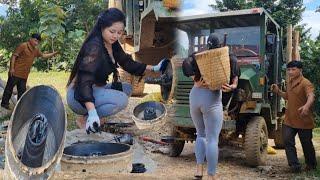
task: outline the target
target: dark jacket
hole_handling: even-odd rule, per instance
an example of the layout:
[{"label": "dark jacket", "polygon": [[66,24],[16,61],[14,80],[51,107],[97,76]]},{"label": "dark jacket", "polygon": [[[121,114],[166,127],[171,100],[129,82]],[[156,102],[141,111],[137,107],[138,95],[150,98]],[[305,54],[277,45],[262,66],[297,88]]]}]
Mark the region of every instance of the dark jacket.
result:
[{"label": "dark jacket", "polygon": [[108,81],[108,76],[112,73],[117,73],[118,64],[126,71],[132,74],[139,76],[143,75],[146,68],[146,64],[140,63],[133,60],[130,55],[126,54],[123,50],[118,41],[112,45],[113,55],[116,62],[114,64],[111,59],[106,49],[103,44],[99,38],[94,38],[88,41],[84,47],[84,51],[78,56],[81,56],[77,73],[77,78],[75,82],[75,99],[81,103],[83,106],[85,102],[96,102],[93,95],[92,84],[101,85],[105,85]]},{"label": "dark jacket", "polygon": [[188,57],[188,58],[183,61],[182,68],[184,75],[188,77],[192,76],[196,76],[194,78],[194,81],[199,81],[201,77],[200,71],[196,62],[195,55],[195,53],[194,53]]}]

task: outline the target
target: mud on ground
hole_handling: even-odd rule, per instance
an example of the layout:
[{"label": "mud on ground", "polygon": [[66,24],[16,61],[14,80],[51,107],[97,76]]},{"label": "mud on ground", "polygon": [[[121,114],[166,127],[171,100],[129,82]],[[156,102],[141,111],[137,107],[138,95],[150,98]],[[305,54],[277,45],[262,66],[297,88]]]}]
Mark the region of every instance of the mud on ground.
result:
[{"label": "mud on ground", "polygon": [[[192,179],[193,177],[195,164],[194,144],[190,142],[186,144],[182,154],[178,157],[174,158],[167,155],[169,147],[139,140],[138,136],[145,136],[160,141],[162,135],[170,135],[172,128],[172,124],[168,122],[159,131],[151,132],[140,132],[135,125],[125,128],[117,128],[112,130],[112,133],[129,133],[133,134],[135,138],[134,153],[134,161],[144,163],[147,169],[147,173],[136,175],[123,175],[119,174],[111,175],[99,176],[91,174],[83,174],[79,176],[81,180],[85,177],[89,179],[93,179],[107,177],[113,179]],[[284,150],[276,150],[276,155],[268,155],[266,166],[256,168],[248,167],[245,163],[245,157],[243,152],[240,148],[228,146],[220,147],[219,162],[217,172],[220,178],[228,180],[231,179],[312,179],[320,179],[320,177],[314,177],[306,173],[294,174],[290,172],[287,163]],[[131,116],[134,107],[142,99],[137,97],[131,97],[127,108],[116,115],[108,118],[108,122],[116,122],[133,123]],[[75,142],[80,139],[86,139],[85,133],[80,130],[76,130],[73,132],[68,132],[68,135],[66,145]],[[106,133],[101,136],[97,137],[90,136],[91,140],[99,139],[105,141],[110,141],[115,134]],[[318,159],[320,159],[320,137],[314,139],[314,143]],[[299,140],[297,139],[296,143],[297,143],[299,158],[302,163],[304,160],[302,150]],[[73,173],[60,176],[67,180],[71,177],[77,179]],[[3,153],[4,143],[4,139],[0,140],[1,152]],[[269,139],[269,145],[274,146],[273,141]],[[3,154],[0,155],[0,160],[3,160]],[[158,90],[151,89],[151,91],[156,91]],[[77,137],[73,136],[78,133]],[[170,108],[168,110],[170,114]]]},{"label": "mud on ground", "polygon": [[[245,155],[240,147],[224,146],[220,147],[218,168],[217,172],[221,179],[279,179],[320,179],[320,177],[315,177],[306,173],[293,174],[288,167],[284,149],[276,149],[276,155],[267,155],[267,162],[265,166],[255,168],[249,167],[245,164]],[[134,126],[130,128],[125,128],[119,131],[135,134],[134,135],[139,144],[143,145],[145,154],[149,156],[156,164],[156,169],[152,173],[156,177],[160,177],[164,179],[192,179],[193,177],[195,164],[194,143],[190,142],[186,144],[182,153],[179,157],[169,157],[167,154],[169,150],[167,146],[160,145],[148,142],[137,140],[139,136],[146,136],[154,139],[160,141],[162,135],[169,135],[172,129],[172,125],[169,120],[162,129],[155,132],[141,132]],[[134,106],[139,103],[140,98],[133,97],[129,99],[129,104],[127,108],[115,116],[109,118],[108,121],[132,123],[133,122],[131,116]],[[298,137],[296,142],[300,161],[303,163],[304,159],[302,150]],[[314,143],[318,159],[320,156],[320,138],[314,138]],[[269,140],[269,145],[274,146],[273,140]],[[170,114],[170,106],[168,110]]]}]

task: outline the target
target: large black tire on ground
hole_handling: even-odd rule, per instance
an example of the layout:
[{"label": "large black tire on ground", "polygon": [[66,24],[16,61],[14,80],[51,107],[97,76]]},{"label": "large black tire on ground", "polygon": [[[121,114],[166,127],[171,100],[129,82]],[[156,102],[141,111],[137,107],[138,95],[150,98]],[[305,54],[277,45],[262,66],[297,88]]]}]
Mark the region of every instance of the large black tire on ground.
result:
[{"label": "large black tire on ground", "polygon": [[283,149],[284,147],[284,145],[282,133],[282,129],[283,119],[284,117],[283,116],[277,121],[278,125],[277,130],[275,132],[275,136],[274,140],[275,146],[277,149]]},{"label": "large black tire on ground", "polygon": [[[175,140],[169,144],[169,151],[168,155],[171,157],[177,157],[182,153],[185,143],[185,141],[183,140]],[[172,129],[171,136],[175,138],[179,138],[180,137],[178,132],[176,131],[176,127],[175,127]]]},{"label": "large black tire on ground", "polygon": [[176,142],[170,144],[169,147],[169,156],[172,157],[178,157],[181,153],[182,152],[184,147],[185,141],[181,140],[179,140],[175,141]]},{"label": "large black tire on ground", "polygon": [[256,116],[251,119],[247,125],[246,129],[245,138],[244,149],[246,157],[246,161],[248,165],[252,166],[256,167],[254,166],[264,165],[266,160],[267,153],[268,139],[268,133],[266,123],[263,117],[259,116]]}]

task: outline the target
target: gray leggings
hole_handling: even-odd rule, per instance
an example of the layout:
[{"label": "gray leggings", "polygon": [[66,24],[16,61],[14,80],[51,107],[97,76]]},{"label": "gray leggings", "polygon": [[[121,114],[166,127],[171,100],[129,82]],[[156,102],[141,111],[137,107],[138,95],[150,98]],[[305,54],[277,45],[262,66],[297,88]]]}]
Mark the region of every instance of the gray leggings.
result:
[{"label": "gray leggings", "polygon": [[[122,83],[123,91],[123,92],[111,89],[111,84],[107,84],[107,85],[101,87],[93,85],[93,95],[95,99],[95,106],[99,117],[106,117],[115,114],[120,111],[127,107],[128,101],[128,97],[131,96],[132,91],[132,87],[130,84],[126,83]],[[86,115],[87,113],[87,109],[82,106],[78,101],[74,99],[74,89],[70,87],[69,87],[67,91],[67,103],[71,110],[77,114],[82,115]]]},{"label": "gray leggings", "polygon": [[223,114],[221,96],[221,90],[213,91],[203,88],[199,88],[194,86],[190,93],[190,113],[194,124],[196,128],[197,136],[195,146],[195,152],[197,164],[203,164],[206,158],[208,165],[207,172],[209,175],[213,175],[216,173],[216,169],[218,161],[218,146],[219,136],[222,126],[223,118]]}]

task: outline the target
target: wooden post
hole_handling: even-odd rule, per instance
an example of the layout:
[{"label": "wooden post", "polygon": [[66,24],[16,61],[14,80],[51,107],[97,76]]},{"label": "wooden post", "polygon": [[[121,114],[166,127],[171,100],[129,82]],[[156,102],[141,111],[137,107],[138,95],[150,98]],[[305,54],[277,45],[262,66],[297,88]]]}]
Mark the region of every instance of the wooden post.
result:
[{"label": "wooden post", "polygon": [[126,5],[126,22],[127,36],[133,36],[134,32],[133,25],[133,0],[127,0]]},{"label": "wooden post", "polygon": [[108,3],[109,1],[108,6],[108,8],[112,8],[115,7],[115,0],[109,0]]},{"label": "wooden post", "polygon": [[287,62],[290,62],[292,59],[292,25],[290,25],[292,24],[288,25],[287,30],[287,51],[286,49],[287,53]]},{"label": "wooden post", "polygon": [[[288,25],[287,30],[287,41],[286,56],[287,63],[291,62],[292,60],[292,25],[290,25],[292,24]],[[286,73],[286,81],[288,84],[289,80],[289,76],[287,71]]]},{"label": "wooden post", "polygon": [[139,44],[140,35],[139,37],[140,28],[140,18],[139,5],[139,1],[137,0],[133,0],[133,19],[134,25],[133,23],[134,34],[133,39],[134,37],[134,46],[138,46]]},{"label": "wooden post", "polygon": [[292,59],[295,60],[300,60],[299,46],[299,42],[300,38],[299,39],[300,32],[296,30],[293,33],[293,48]]},{"label": "wooden post", "polygon": [[122,4],[122,0],[109,0],[108,8],[117,8],[122,11],[123,11]]}]

